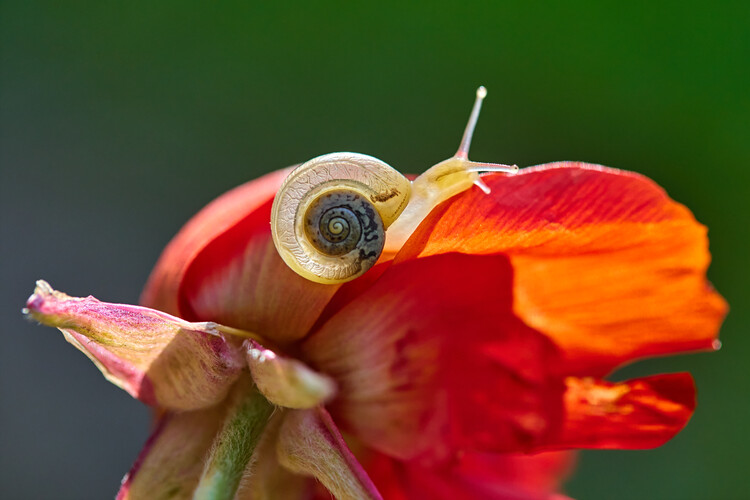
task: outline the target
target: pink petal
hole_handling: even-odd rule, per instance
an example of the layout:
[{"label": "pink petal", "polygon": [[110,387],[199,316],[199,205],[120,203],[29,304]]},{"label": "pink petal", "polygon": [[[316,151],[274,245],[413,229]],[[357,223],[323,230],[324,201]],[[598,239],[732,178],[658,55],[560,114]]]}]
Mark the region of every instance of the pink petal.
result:
[{"label": "pink petal", "polygon": [[280,257],[272,241],[269,222],[272,204],[270,200],[236,225],[214,239],[195,257],[187,268],[180,289],[180,316],[193,320],[208,320],[255,332],[277,343],[287,343],[301,338],[307,333],[337,289],[339,285],[324,285],[307,280],[289,268]]},{"label": "pink petal", "polygon": [[60,329],[67,339],[91,359],[109,380],[145,403],[175,410],[188,410],[210,406],[222,400],[245,365],[243,357],[238,348],[230,343],[218,330],[220,326],[206,323],[189,323],[165,313],[143,307],[101,302],[92,297],[74,298],[54,290],[46,282],[38,281],[36,291],[27,302],[28,314],[40,322]]}]

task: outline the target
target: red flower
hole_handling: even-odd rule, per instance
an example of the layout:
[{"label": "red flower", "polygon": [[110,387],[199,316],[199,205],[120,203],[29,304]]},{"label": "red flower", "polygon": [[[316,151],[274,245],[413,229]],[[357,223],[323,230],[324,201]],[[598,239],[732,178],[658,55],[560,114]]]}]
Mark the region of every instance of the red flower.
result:
[{"label": "red flower", "polygon": [[313,475],[338,498],[383,496],[387,498],[545,498],[554,495],[571,462],[571,448],[649,448],[663,444],[683,428],[695,408],[695,389],[689,373],[658,375],[615,384],[602,379],[618,367],[644,357],[712,348],[727,305],[704,279],[709,260],[705,228],[650,180],[635,174],[579,163],[557,163],[526,169],[513,176],[492,174],[481,177],[490,193],[468,188],[433,209],[397,252],[386,252],[371,270],[355,280],[337,284],[318,284],[293,272],[278,255],[269,226],[274,196],[290,171],[278,171],[228,192],[197,214],[166,248],[141,298],[146,308],[70,298],[41,284],[26,306],[36,319],[59,328],[119,386],[160,410],[158,425],[122,486],[121,498],[231,497],[241,477],[238,498],[296,498],[311,492]]}]

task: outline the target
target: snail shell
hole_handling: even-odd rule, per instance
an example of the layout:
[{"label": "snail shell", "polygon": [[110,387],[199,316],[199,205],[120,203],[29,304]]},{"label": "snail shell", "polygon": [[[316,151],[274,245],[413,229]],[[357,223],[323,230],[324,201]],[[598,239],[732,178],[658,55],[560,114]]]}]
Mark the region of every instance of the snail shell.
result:
[{"label": "snail shell", "polygon": [[310,280],[328,284],[349,281],[361,275],[374,265],[381,253],[385,242],[385,232],[405,208],[410,198],[411,184],[403,175],[382,161],[370,156],[356,153],[332,153],[315,158],[297,167],[284,181],[273,203],[271,222],[273,241],[283,260],[297,273]]}]

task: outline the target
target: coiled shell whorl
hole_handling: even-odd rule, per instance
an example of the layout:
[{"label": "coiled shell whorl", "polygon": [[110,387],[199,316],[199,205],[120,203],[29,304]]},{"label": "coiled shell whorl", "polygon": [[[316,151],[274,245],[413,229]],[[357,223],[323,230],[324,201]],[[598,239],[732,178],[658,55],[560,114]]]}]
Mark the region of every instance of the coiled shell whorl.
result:
[{"label": "coiled shell whorl", "polygon": [[374,265],[381,253],[385,242],[385,231],[404,209],[409,201],[411,185],[408,179],[387,164],[371,156],[354,153],[332,153],[315,158],[297,167],[285,180],[274,200],[271,219],[273,241],[283,260],[297,273],[310,280],[328,284],[345,282],[358,277]]}]

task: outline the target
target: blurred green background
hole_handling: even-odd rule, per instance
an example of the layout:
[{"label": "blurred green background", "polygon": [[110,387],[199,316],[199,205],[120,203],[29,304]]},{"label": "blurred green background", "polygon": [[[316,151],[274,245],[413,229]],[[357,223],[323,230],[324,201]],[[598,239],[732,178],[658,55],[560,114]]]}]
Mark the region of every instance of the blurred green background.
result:
[{"label": "blurred green background", "polygon": [[693,372],[699,389],[699,408],[686,430],[658,451],[586,451],[565,492],[579,499],[606,498],[750,498],[749,465],[750,375],[748,371],[748,196],[750,192],[750,3],[662,2],[570,2],[548,5],[536,2],[368,3],[340,2],[291,6],[284,2],[50,2],[0,1],[0,218],[0,307],[4,340],[0,346],[0,498],[111,498],[148,433],[147,409],[100,378],[96,369],[56,332],[22,321],[20,308],[40,276],[67,293],[133,303],[163,246],[192,214],[221,192],[263,173],[332,151],[349,150],[375,155],[402,171],[419,172],[455,152],[478,84],[490,90],[472,148],[472,159],[530,165],[559,160],[583,160],[641,172],[655,179],[709,227],[714,260],[709,277],[733,306],[722,332],[722,351],[643,362],[617,373],[618,377],[682,370]]}]

